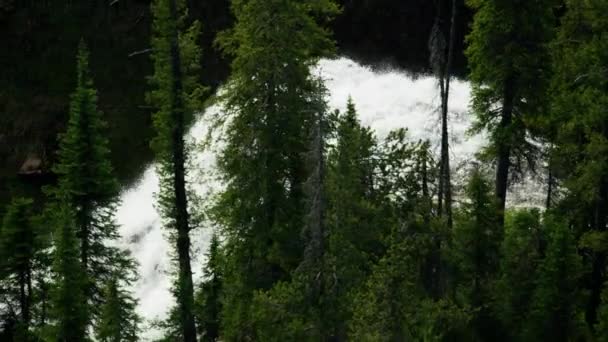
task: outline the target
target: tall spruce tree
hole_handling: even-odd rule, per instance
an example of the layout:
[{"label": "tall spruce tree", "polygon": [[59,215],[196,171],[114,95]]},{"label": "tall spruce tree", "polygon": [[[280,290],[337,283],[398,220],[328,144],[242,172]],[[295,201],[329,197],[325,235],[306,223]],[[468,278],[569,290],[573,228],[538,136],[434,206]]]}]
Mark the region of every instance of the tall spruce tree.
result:
[{"label": "tall spruce tree", "polygon": [[42,255],[45,244],[42,229],[36,223],[34,219],[33,204],[32,199],[15,198],[8,207],[0,231],[0,281],[3,285],[4,289],[3,297],[7,300],[18,303],[18,309],[17,336],[27,342],[32,319],[32,313],[34,304],[35,279],[37,274],[44,271],[44,269],[36,269],[37,261]]},{"label": "tall spruce tree", "polygon": [[220,331],[220,325],[222,305],[221,299],[223,279],[221,269],[221,249],[218,233],[214,233],[211,238],[207,259],[203,273],[205,280],[201,283],[196,296],[197,314],[199,334],[202,342],[213,342],[218,340]]},{"label": "tall spruce tree", "polygon": [[312,1],[278,0],[232,0],[232,8],[236,21],[234,28],[223,35],[221,41],[226,51],[234,56],[231,79],[225,91],[224,103],[230,117],[225,149],[219,159],[219,168],[227,184],[217,204],[217,218],[225,230],[227,263],[223,337],[229,340],[254,338],[251,323],[251,300],[255,290],[269,290],[278,280],[288,280],[293,270],[298,266],[303,250],[303,241],[298,237],[303,223],[305,197],[303,185],[308,177],[305,155],[308,149],[308,137],[315,113],[312,106],[320,89],[310,70],[320,56],[332,51],[333,45],[328,33],[315,20],[324,20],[338,10],[331,0]]},{"label": "tall spruce tree", "polygon": [[[608,9],[608,3],[600,0],[588,0],[584,1],[566,1],[566,13],[561,19],[561,26],[553,50],[553,61],[554,75],[551,88],[552,100],[552,124],[557,128],[552,157],[555,164],[555,175],[563,186],[568,189],[568,195],[561,209],[572,214],[570,218],[576,223],[576,235],[591,232],[597,234],[607,234],[608,202],[608,114],[606,110],[608,99],[606,91],[608,84],[607,72],[608,68],[608,43],[605,38],[608,27],[608,21],[605,14]],[[592,264],[592,272],[586,282],[591,292],[586,310],[586,317],[590,327],[595,324],[603,285],[606,280],[607,255],[605,247],[598,250],[591,250],[586,259]]]},{"label": "tall spruce tree", "polygon": [[546,88],[549,66],[548,44],[551,38],[554,25],[553,6],[554,0],[531,1],[517,0],[468,0],[467,2],[475,11],[471,34],[467,38],[468,45],[466,52],[471,70],[470,77],[473,88],[473,96],[472,107],[477,119],[474,129],[478,131],[486,128],[490,134],[490,144],[486,154],[496,162],[496,176],[495,193],[497,197],[501,223],[504,223],[504,213],[508,184],[513,170],[518,170],[523,161],[535,161],[532,155],[536,150],[529,140],[530,126],[538,116],[543,115],[546,104]]},{"label": "tall spruce tree", "polygon": [[68,194],[58,195],[65,200],[53,205],[52,222],[56,230],[54,236],[53,271],[53,281],[51,295],[50,326],[47,333],[47,339],[52,341],[71,342],[82,342],[89,341],[87,329],[92,320],[90,307],[87,302],[89,284],[88,275],[82,261],[82,256],[77,235],[76,214],[70,205],[71,201],[67,199]]},{"label": "tall spruce tree", "polygon": [[[58,175],[58,185],[47,190],[51,199],[64,205],[69,205],[74,214],[82,266],[85,270],[88,283],[86,294],[93,314],[97,315],[99,306],[103,301],[103,290],[107,281],[117,269],[127,277],[129,273],[133,272],[132,261],[116,247],[111,245],[119,236],[117,224],[114,217],[118,203],[119,185],[113,173],[110,157],[109,143],[106,130],[107,126],[102,114],[97,108],[97,96],[89,69],[89,53],[83,40],[78,47],[77,62],[77,78],[76,87],[71,96],[69,115],[66,132],[60,136],[58,155],[58,160],[52,169]],[[51,210],[56,207],[52,205]]]},{"label": "tall spruce tree", "polygon": [[341,304],[352,300],[352,293],[355,287],[363,282],[370,271],[372,258],[378,250],[381,230],[375,228],[376,210],[373,193],[373,177],[375,161],[374,155],[376,143],[372,130],[360,124],[354,102],[349,98],[346,112],[338,118],[336,130],[336,146],[330,152],[328,158],[327,190],[328,206],[327,213],[328,237],[328,262],[332,270],[329,296],[332,298],[331,313],[332,332],[335,338],[346,338],[346,323],[351,315],[349,306]]},{"label": "tall spruce tree", "polygon": [[181,339],[188,342],[196,341],[196,331],[194,313],[194,289],[192,280],[190,231],[193,227],[190,219],[186,169],[189,155],[184,137],[188,120],[200,109],[205,90],[200,84],[198,77],[200,66],[201,51],[197,44],[197,40],[200,34],[200,24],[196,21],[187,27],[188,21],[185,0],[154,0],[152,4],[153,21],[152,40],[154,73],[149,79],[152,90],[148,93],[147,101],[155,108],[153,121],[157,134],[152,143],[152,147],[158,159],[157,173],[160,179],[160,189],[158,200],[165,227],[168,231],[175,246],[178,270],[173,290],[176,297]]}]

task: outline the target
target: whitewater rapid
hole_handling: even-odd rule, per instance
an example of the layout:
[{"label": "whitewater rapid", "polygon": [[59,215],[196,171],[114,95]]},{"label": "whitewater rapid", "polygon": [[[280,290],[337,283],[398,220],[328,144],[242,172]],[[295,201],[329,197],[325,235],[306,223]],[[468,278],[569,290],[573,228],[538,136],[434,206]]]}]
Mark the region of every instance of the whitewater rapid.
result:
[{"label": "whitewater rapid", "polygon": [[[405,72],[388,68],[374,70],[346,58],[322,60],[314,71],[324,78],[329,92],[328,103],[330,108],[344,110],[349,96],[353,98],[363,124],[371,127],[380,140],[393,129],[407,126],[412,140],[429,139],[437,154],[439,146],[440,128],[439,103],[440,99],[436,80],[432,77],[411,75]],[[130,250],[139,263],[140,279],[133,291],[139,300],[138,312],[146,320],[164,318],[174,301],[169,289],[171,285],[169,276],[171,256],[171,248],[161,227],[161,221],[155,206],[155,194],[158,190],[158,180],[152,164],[144,173],[138,182],[122,194],[122,204],[117,213],[118,222],[121,226],[122,244]],[[449,129],[451,138],[450,145],[451,162],[456,174],[464,171],[464,165],[474,159],[474,155],[487,142],[483,135],[470,136],[466,134],[472,122],[469,107],[471,93],[469,84],[465,81],[453,80],[449,105],[450,113]],[[192,162],[191,183],[197,194],[204,198],[221,186],[213,177],[216,148],[207,149],[197,148]],[[193,231],[192,240],[193,269],[195,282],[199,282],[202,275],[202,267],[212,228],[204,226]],[[199,145],[206,140],[207,128],[205,118],[211,115],[221,115],[221,108],[215,104],[194,125],[187,136],[191,144]],[[513,194],[511,201],[517,203],[542,201],[542,189],[532,182]],[[144,339],[157,338],[158,331],[146,328]]]}]

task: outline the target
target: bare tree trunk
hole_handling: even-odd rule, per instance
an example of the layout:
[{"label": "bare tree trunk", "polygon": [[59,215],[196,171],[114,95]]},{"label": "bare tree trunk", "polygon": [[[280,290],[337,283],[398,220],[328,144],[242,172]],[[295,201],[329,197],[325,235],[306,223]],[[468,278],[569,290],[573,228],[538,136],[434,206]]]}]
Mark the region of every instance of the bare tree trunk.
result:
[{"label": "bare tree trunk", "polygon": [[547,190],[547,195],[546,199],[545,208],[547,210],[551,209],[554,195],[555,179],[553,172],[553,162],[551,156],[549,156],[548,165],[548,169]]},{"label": "bare tree trunk", "polygon": [[447,219],[447,224],[449,229],[453,227],[452,206],[451,171],[449,157],[449,143],[448,120],[448,111],[451,74],[452,68],[456,30],[457,7],[456,0],[452,0],[452,7],[448,53],[444,79],[445,81],[445,87],[442,99],[442,131],[441,154],[441,159],[440,176],[443,180],[443,193],[445,197],[445,215]]},{"label": "bare tree trunk", "polygon": [[25,281],[26,276],[24,270],[19,273],[19,281],[18,279],[20,291],[19,302],[21,318],[22,322],[21,323],[26,327],[28,326],[29,318],[28,319],[29,314],[29,310],[27,306],[26,283],[26,279]]},{"label": "bare tree trunk", "polygon": [[[429,46],[431,50],[431,63],[436,74],[439,80],[441,103],[441,146],[439,168],[439,175],[437,212],[439,216],[445,218],[448,229],[453,228],[451,171],[449,157],[449,137],[448,122],[449,102],[450,84],[453,60],[456,28],[457,8],[456,0],[452,0],[449,39],[447,46],[447,57],[446,54],[446,43],[443,37],[441,21],[441,15],[442,3],[436,3],[438,10],[435,25],[430,39]],[[435,273],[433,283],[434,292],[439,297],[446,287],[445,280],[443,276],[444,271],[440,256],[443,240],[441,236],[435,237],[436,250],[433,257],[433,267]]]},{"label": "bare tree trunk", "polygon": [[446,53],[445,41],[441,32],[441,4],[438,4],[438,12],[434,30],[435,37],[431,37],[431,62],[439,79],[441,103],[441,143],[438,198],[438,214],[446,218],[447,224],[450,229],[453,225],[452,212],[452,197],[449,155],[449,142],[448,121],[450,84],[454,50],[457,10],[456,0],[452,0],[451,18],[449,38],[447,49],[447,59],[445,55]]},{"label": "bare tree trunk", "polygon": [[182,74],[179,42],[177,25],[178,21],[177,6],[176,0],[169,0],[171,20],[174,25],[171,40],[171,57],[172,85],[172,117],[173,121],[172,140],[172,153],[173,179],[175,207],[175,221],[177,232],[177,246],[179,266],[178,295],[181,329],[184,342],[196,342],[196,330],[193,312],[194,302],[190,250],[188,202],[186,192],[185,169],[185,144],[183,135],[185,131],[183,93]]},{"label": "bare tree trunk", "polygon": [[311,146],[308,155],[308,162],[311,167],[310,175],[304,186],[308,207],[308,213],[305,218],[305,225],[303,231],[306,242],[303,259],[296,271],[305,282],[306,296],[310,301],[309,306],[317,309],[318,316],[315,320],[319,323],[317,329],[321,336],[330,334],[325,327],[325,318],[324,309],[321,301],[325,288],[325,167],[324,153],[325,135],[324,129],[325,119],[324,108],[319,108],[311,136]]}]

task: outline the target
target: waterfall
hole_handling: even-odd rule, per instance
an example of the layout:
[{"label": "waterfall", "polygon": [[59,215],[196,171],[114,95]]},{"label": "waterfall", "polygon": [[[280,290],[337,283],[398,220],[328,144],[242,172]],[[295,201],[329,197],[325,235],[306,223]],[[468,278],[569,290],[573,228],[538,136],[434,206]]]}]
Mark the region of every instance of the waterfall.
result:
[{"label": "waterfall", "polygon": [[[380,140],[393,129],[408,127],[412,140],[429,139],[435,152],[439,153],[440,131],[440,99],[436,79],[429,76],[414,76],[402,71],[386,68],[377,70],[366,67],[346,58],[322,60],[314,72],[324,77],[329,93],[328,102],[331,109],[345,110],[348,96],[352,96],[363,124],[371,127]],[[159,215],[155,209],[154,193],[158,190],[158,181],[153,166],[149,166],[135,185],[122,194],[122,204],[117,214],[121,230],[123,245],[130,250],[139,263],[140,279],[134,290],[139,300],[139,312],[144,319],[164,318],[173,304],[174,300],[169,290],[171,283],[169,276],[171,247],[166,239]],[[458,166],[474,159],[474,155],[487,140],[483,135],[469,136],[465,132],[470,128],[472,117],[469,113],[470,87],[466,81],[453,80],[450,101],[450,153],[456,174],[465,171]],[[202,198],[210,191],[222,185],[206,174],[213,169],[215,148],[203,150],[197,147],[193,156],[190,183]],[[203,227],[192,231],[193,259],[194,282],[201,279],[202,265],[211,232],[211,227]],[[188,139],[194,146],[204,141],[207,132],[205,117],[211,114],[221,114],[221,108],[213,105],[193,126],[188,135]],[[520,192],[526,194],[525,199],[535,203],[542,203],[542,188],[531,180],[532,190],[528,187]],[[144,338],[154,338],[158,332],[150,330],[145,333]],[[520,197],[514,196],[520,202]]]}]

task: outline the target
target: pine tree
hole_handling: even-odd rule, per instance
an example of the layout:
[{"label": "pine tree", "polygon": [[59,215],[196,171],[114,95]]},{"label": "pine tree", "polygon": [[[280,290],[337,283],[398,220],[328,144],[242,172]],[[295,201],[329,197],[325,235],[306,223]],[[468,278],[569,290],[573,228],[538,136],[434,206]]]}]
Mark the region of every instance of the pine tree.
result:
[{"label": "pine tree", "polygon": [[205,279],[201,284],[196,295],[197,315],[199,334],[201,337],[201,341],[208,342],[213,342],[218,340],[220,331],[220,315],[222,308],[221,296],[223,279],[222,279],[220,259],[221,255],[219,238],[216,232],[211,238],[206,264],[203,272]]},{"label": "pine tree", "polygon": [[105,290],[105,301],[101,308],[101,312],[99,320],[96,327],[96,335],[98,340],[102,342],[120,342],[139,341],[138,334],[140,331],[139,325],[140,319],[135,311],[136,307],[136,302],[130,293],[121,286],[117,277],[113,277],[109,282]]},{"label": "pine tree", "polygon": [[560,218],[548,216],[544,218],[543,228],[548,233],[548,243],[545,257],[541,263],[535,280],[536,286],[530,304],[530,312],[526,319],[523,340],[530,341],[542,340],[561,341],[570,341],[580,339],[584,323],[581,307],[581,294],[578,284],[582,271],[581,259],[578,253],[573,233],[568,225]]},{"label": "pine tree", "polygon": [[34,304],[35,277],[41,270],[34,269],[38,260],[41,256],[44,246],[43,232],[36,224],[34,220],[33,203],[32,199],[15,198],[8,207],[0,231],[0,279],[4,285],[5,297],[17,300],[19,319],[17,323],[18,336],[27,341],[32,320],[32,313]]},{"label": "pine tree", "polygon": [[[562,185],[569,190],[562,208],[570,213],[570,217],[576,224],[576,235],[591,231],[604,234],[607,230],[608,201],[608,114],[605,109],[608,103],[606,70],[608,63],[608,44],[604,36],[608,26],[605,14],[608,9],[608,3],[600,0],[588,0],[584,1],[566,1],[566,13],[561,20],[561,25],[556,41],[553,45],[553,63],[554,75],[551,88],[552,100],[552,126],[557,129],[552,158],[555,163],[556,176]],[[587,323],[592,327],[596,322],[602,287],[606,280],[607,252],[603,250],[589,253],[589,261],[593,267],[588,284],[590,291],[589,301],[586,310]]]},{"label": "pine tree", "polygon": [[473,100],[472,107],[477,119],[474,129],[478,131],[486,128],[490,133],[490,145],[487,151],[489,156],[497,162],[495,191],[497,197],[501,223],[504,223],[504,212],[509,179],[514,167],[519,168],[522,160],[533,161],[534,146],[529,143],[530,123],[544,113],[549,65],[548,44],[551,38],[554,24],[553,7],[554,0],[530,1],[496,0],[468,0],[468,4],[476,11],[471,32],[467,38],[468,46],[466,52],[471,70],[470,78],[473,86]]},{"label": "pine tree", "polygon": [[53,225],[56,229],[54,236],[53,272],[54,280],[51,295],[51,305],[50,320],[51,326],[48,333],[48,339],[52,341],[71,342],[83,342],[88,340],[87,328],[92,319],[87,301],[88,276],[82,262],[81,253],[77,236],[76,215],[69,205],[70,201],[66,200],[54,206],[52,221]]},{"label": "pine tree", "polygon": [[200,24],[196,21],[186,28],[187,20],[185,2],[178,0],[157,0],[152,3],[153,22],[152,53],[154,72],[149,81],[152,89],[148,94],[148,102],[155,107],[153,121],[157,134],[152,143],[158,162],[157,170],[160,180],[159,206],[167,229],[176,247],[178,274],[174,287],[174,291],[177,301],[181,338],[185,341],[196,341],[196,331],[194,315],[194,290],[192,278],[190,247],[190,231],[192,227],[189,210],[189,199],[186,181],[186,167],[189,155],[184,138],[187,120],[192,117],[195,111],[200,110],[205,89],[198,82],[198,72],[200,65],[201,52],[196,43],[200,33]]},{"label": "pine tree", "polygon": [[337,6],[330,0],[315,1],[275,0],[232,0],[232,8],[236,21],[234,28],[222,36],[220,41],[228,53],[234,56],[231,78],[223,98],[229,116],[226,146],[219,159],[219,169],[227,184],[216,206],[217,216],[227,238],[225,245],[227,257],[225,303],[223,311],[224,339],[256,339],[251,324],[251,300],[256,290],[269,290],[280,280],[288,280],[300,261],[303,250],[303,243],[299,236],[303,221],[305,202],[304,185],[309,173],[305,161],[314,114],[314,104],[321,89],[309,70],[321,56],[333,50],[333,43],[315,19],[324,20],[336,12]]}]

